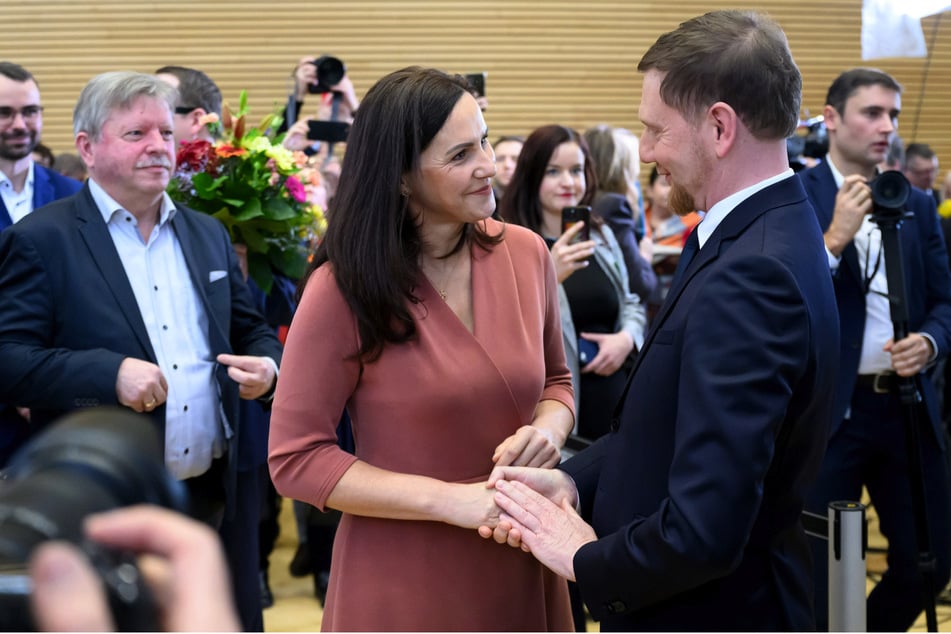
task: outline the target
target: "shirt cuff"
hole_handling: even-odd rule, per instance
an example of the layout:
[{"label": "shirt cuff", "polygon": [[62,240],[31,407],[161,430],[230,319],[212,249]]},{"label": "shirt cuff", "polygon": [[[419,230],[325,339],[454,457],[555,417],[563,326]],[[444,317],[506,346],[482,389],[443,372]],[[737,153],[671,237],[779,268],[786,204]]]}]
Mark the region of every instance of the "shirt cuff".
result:
[{"label": "shirt cuff", "polygon": [[258,399],[263,402],[268,402],[272,401],[274,396],[277,380],[279,373],[279,368],[276,362],[273,358],[265,356],[264,359],[271,365],[274,372],[274,381],[269,391]]},{"label": "shirt cuff", "polygon": [[842,257],[841,256],[835,256],[826,245],[825,249],[827,256],[829,267],[833,273],[837,271],[840,265]]},{"label": "shirt cuff", "polygon": [[935,362],[938,356],[938,348],[935,339],[929,334],[925,332],[921,332],[917,334],[919,334],[923,337],[927,339],[931,345],[933,351],[931,356],[928,361],[928,364],[931,364]]}]

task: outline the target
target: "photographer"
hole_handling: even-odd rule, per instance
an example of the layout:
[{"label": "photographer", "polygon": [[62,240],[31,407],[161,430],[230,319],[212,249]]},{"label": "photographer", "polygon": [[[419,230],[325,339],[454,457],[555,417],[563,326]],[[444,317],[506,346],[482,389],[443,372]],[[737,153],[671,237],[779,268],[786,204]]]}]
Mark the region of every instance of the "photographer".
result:
[{"label": "photographer", "polygon": [[[921,476],[910,469],[905,438],[906,405],[899,396],[897,376],[914,377],[930,369],[935,361],[947,354],[951,343],[951,277],[933,198],[913,189],[905,207],[912,217],[901,226],[902,266],[906,283],[909,334],[895,342],[881,229],[871,220],[874,208],[870,187],[896,133],[902,87],[889,75],[876,69],[856,68],[841,74],[829,88],[823,113],[829,139],[829,153],[817,167],[799,173],[817,215],[824,237],[840,318],[840,359],[828,447],[818,479],[807,497],[807,510],[824,515],[831,500],[859,500],[866,486],[888,544],[888,568],[867,599],[868,631],[904,631],[914,623],[923,606],[923,580],[917,564],[916,516],[912,503],[912,478],[922,477],[933,552],[936,558],[934,577],[936,591],[947,583],[951,556],[948,477],[943,432],[932,381],[920,380],[922,429],[920,444]],[[827,545],[814,539],[816,617],[820,631],[827,625]]]},{"label": "photographer", "polygon": [[[215,534],[206,526],[171,510],[142,505],[89,516],[83,524],[86,538],[105,546],[132,551],[140,555],[140,566],[155,598],[161,627],[166,631],[240,631],[239,625],[230,593],[230,586],[222,551]],[[30,563],[30,574],[34,584],[32,603],[36,624],[44,631],[116,631],[99,577],[78,548],[65,542],[45,542],[36,549]]]},{"label": "photographer", "polygon": [[[326,145],[313,143],[311,141],[326,141],[308,135],[308,122],[313,120],[320,121],[335,121],[350,124],[359,104],[353,85],[342,62],[329,56],[316,57],[302,57],[293,72],[294,86],[285,109],[281,131],[288,131],[283,144],[289,149],[305,151],[309,148],[316,146],[315,153],[325,150]],[[301,117],[308,94],[319,95],[319,104],[314,117]],[[337,112],[334,113],[335,98]]]}]

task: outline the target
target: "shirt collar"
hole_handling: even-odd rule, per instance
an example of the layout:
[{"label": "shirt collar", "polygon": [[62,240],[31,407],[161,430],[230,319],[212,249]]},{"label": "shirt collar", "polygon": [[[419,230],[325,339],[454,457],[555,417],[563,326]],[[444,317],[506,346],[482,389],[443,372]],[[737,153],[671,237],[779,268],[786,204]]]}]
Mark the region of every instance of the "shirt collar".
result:
[{"label": "shirt collar", "polygon": [[[122,211],[128,211],[113,198],[91,177],[88,180],[90,192],[105,223],[108,224],[116,213]],[[167,192],[163,192],[162,195],[159,219],[159,226],[162,226],[171,220],[178,211]]]},{"label": "shirt collar", "polygon": [[793,176],[793,170],[789,168],[779,174],[758,182],[727,197],[718,202],[705,214],[703,219],[696,227],[698,244],[702,247],[722,221],[726,218],[729,213],[744,201],[760,191],[774,184]]},{"label": "shirt collar", "polygon": [[[28,168],[27,178],[26,179],[24,189],[32,191],[35,177],[35,172],[34,168],[35,162],[30,160]],[[0,170],[0,186],[5,182],[12,192],[12,183],[5,173]]]}]

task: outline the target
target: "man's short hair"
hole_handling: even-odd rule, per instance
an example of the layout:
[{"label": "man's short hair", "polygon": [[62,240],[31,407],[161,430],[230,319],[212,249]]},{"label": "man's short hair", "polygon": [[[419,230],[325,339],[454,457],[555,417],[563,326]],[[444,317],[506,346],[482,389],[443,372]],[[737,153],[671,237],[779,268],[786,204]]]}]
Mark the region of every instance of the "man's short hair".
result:
[{"label": "man's short hair", "polygon": [[7,61],[0,61],[0,75],[17,82],[21,82],[32,81],[38,85],[33,75],[23,67],[21,65]]},{"label": "man's short hair", "polygon": [[878,85],[898,93],[902,93],[902,86],[891,76],[880,69],[859,67],[843,72],[834,80],[827,93],[826,104],[834,108],[840,115],[844,115],[845,105],[848,99],[861,87]]},{"label": "man's short hair", "polygon": [[751,11],[725,10],[711,12],[684,22],[676,29],[659,37],[638,64],[638,72],[655,70],[666,74],[661,83],[660,95],[664,103],[676,109],[687,119],[695,121],[707,107],[721,100],[732,107],[748,130],[758,139],[783,139],[792,135],[798,126],[802,92],[801,74],[792,57],[786,36],[777,23],[764,15]]},{"label": "man's short hair", "polygon": [[155,74],[167,74],[175,76],[179,80],[178,91],[178,101],[177,106],[190,109],[201,108],[207,112],[221,115],[222,107],[222,96],[220,90],[213,80],[204,72],[194,69],[172,65],[159,68]]},{"label": "man's short hair", "polygon": [[74,135],[84,131],[94,140],[99,140],[105,122],[115,109],[128,109],[137,98],[145,97],[163,100],[167,103],[170,110],[174,111],[177,93],[173,86],[152,75],[129,71],[114,71],[101,74],[90,80],[81,92],[73,114]]},{"label": "man's short hair", "polygon": [[905,150],[905,159],[904,163],[907,164],[909,158],[916,157],[923,159],[930,162],[936,155],[934,151],[929,145],[922,143],[910,143]]}]

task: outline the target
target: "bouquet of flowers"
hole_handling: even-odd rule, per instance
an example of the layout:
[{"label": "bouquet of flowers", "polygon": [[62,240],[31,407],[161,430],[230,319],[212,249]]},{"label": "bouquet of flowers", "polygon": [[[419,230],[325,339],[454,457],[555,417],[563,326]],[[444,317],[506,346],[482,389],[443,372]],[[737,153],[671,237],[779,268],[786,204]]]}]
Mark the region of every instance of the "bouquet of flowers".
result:
[{"label": "bouquet of flowers", "polygon": [[296,281],[304,274],[311,245],[323,235],[326,225],[322,210],[314,202],[320,182],[319,172],[307,164],[303,153],[292,153],[280,144],[281,137],[273,134],[280,124],[280,117],[272,113],[256,127],[247,126],[246,120],[248,113],[246,92],[241,92],[238,114],[232,115],[226,105],[220,122],[216,115],[208,115],[205,124],[220,136],[214,144],[203,140],[182,142],[178,150],[176,172],[169,184],[168,192],[172,198],[195,210],[214,216],[226,226],[234,244],[246,246],[248,274],[266,294],[271,288],[274,270]]}]

